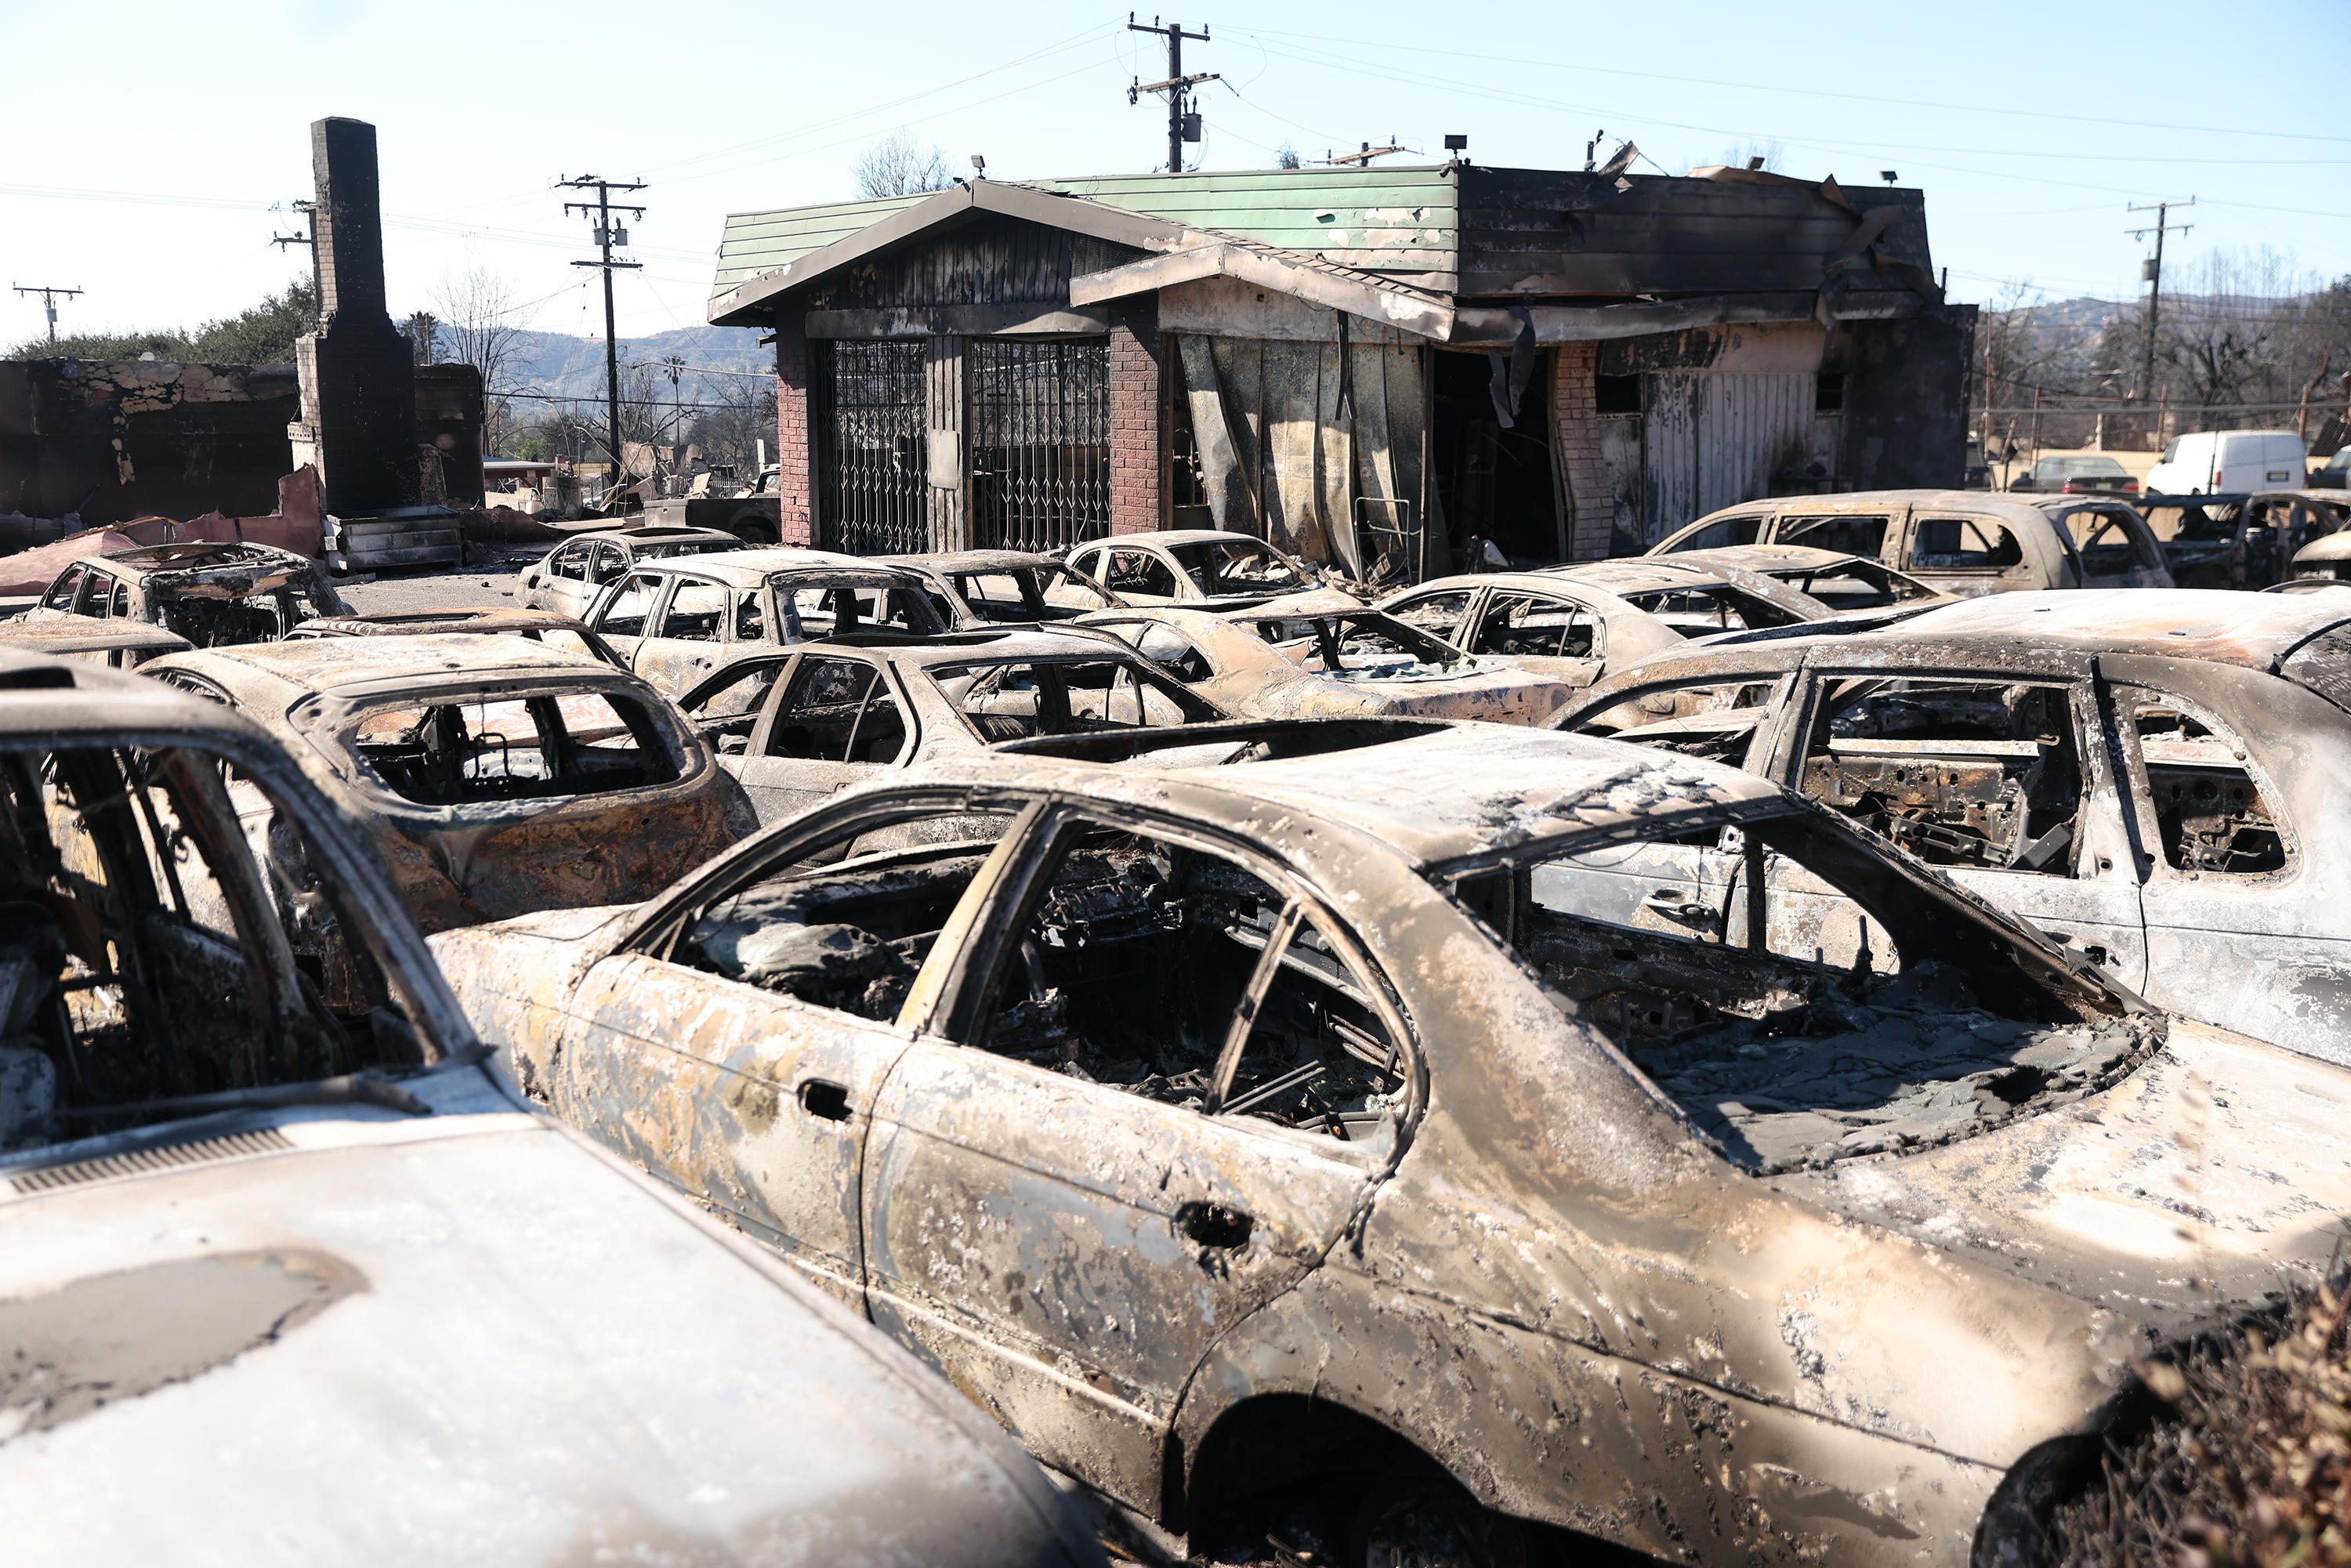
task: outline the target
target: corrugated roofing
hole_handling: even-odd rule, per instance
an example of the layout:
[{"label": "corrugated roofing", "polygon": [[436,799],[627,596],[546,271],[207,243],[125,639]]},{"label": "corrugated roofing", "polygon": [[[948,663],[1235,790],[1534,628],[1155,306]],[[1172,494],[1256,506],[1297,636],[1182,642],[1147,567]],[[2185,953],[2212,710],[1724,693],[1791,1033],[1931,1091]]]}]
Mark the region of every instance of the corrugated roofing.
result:
[{"label": "corrugated roofing", "polygon": [[[1459,226],[1458,185],[1447,165],[1357,169],[1272,170],[1052,179],[1021,182],[1035,190],[1081,197],[1122,209],[1327,258],[1347,266],[1397,275],[1455,273]],[[728,215],[712,293],[721,293],[759,273],[797,260],[927,198],[925,194]]]}]

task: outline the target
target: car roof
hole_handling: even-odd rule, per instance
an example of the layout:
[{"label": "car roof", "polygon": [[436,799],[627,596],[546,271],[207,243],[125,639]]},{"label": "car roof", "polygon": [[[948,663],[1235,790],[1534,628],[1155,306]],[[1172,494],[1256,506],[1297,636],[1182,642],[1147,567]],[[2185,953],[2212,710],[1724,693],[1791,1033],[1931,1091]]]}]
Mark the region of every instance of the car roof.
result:
[{"label": "car roof", "polygon": [[21,616],[0,621],[0,643],[27,652],[57,654],[125,650],[178,652],[193,647],[189,640],[159,625],[126,618],[79,617],[32,620]]},{"label": "car roof", "polygon": [[854,657],[919,668],[984,662],[1098,657],[1134,658],[1133,649],[1106,633],[1058,624],[1050,627],[1020,626],[978,627],[911,640],[902,635],[830,638],[777,646],[726,662],[716,674],[763,661],[781,662],[796,655]]},{"label": "car roof", "polygon": [[218,647],[174,657],[168,666],[203,671],[208,665],[229,664],[319,694],[388,685],[494,674],[526,675],[559,672],[599,678],[631,678],[593,658],[523,638],[460,633],[420,633],[352,638],[325,637]]},{"label": "car roof", "polygon": [[486,606],[476,608],[438,609],[383,612],[314,618],[302,623],[291,635],[298,637],[338,633],[358,635],[424,634],[440,632],[474,634],[543,630],[588,631],[583,622],[556,612],[509,606]]},{"label": "car roof", "polygon": [[717,577],[737,587],[754,587],[777,574],[795,572],[858,571],[893,577],[906,575],[906,569],[885,564],[881,559],[794,547],[759,547],[644,562],[637,570],[652,572],[684,572]]},{"label": "car roof", "polygon": [[2028,643],[2088,653],[2134,653],[2268,667],[2313,637],[2351,622],[2351,607],[2320,596],[2255,594],[2212,589],[2140,589],[2123,591],[2019,591],[1966,599],[1922,612],[1883,632],[1857,634],[1874,643],[1886,639],[1980,642],[2010,648]]},{"label": "car roof", "polygon": [[1764,779],[1719,764],[1597,737],[1513,726],[1466,724],[1434,728],[1409,738],[1297,757],[1208,768],[1155,765],[1147,756],[1113,765],[1007,753],[920,765],[905,775],[911,780],[965,782],[986,780],[1123,799],[1144,807],[1223,796],[1265,808],[1268,815],[1301,826],[1331,821],[1357,830],[1421,864],[1442,863],[1558,834],[1606,832],[1663,816],[1747,801],[1784,802],[1782,792]]},{"label": "car roof", "polygon": [[724,540],[731,546],[741,544],[740,537],[724,529],[685,525],[651,524],[642,526],[580,530],[557,542],[557,546],[585,541],[606,541],[626,543],[667,543]]},{"label": "car roof", "polygon": [[[1635,559],[1665,562],[1696,563],[1753,572],[1796,569],[1823,570],[1863,561],[1862,558],[1844,552],[1792,544],[1752,544],[1688,551],[1678,551],[1670,556]],[[1878,565],[1874,559],[1864,564]]]},{"label": "car roof", "polygon": [[147,677],[0,646],[0,737],[17,742],[77,737],[97,739],[121,733],[175,732],[193,738],[226,737],[266,748],[273,745],[251,721],[217,704]]},{"label": "car roof", "polygon": [[1255,536],[1230,530],[1192,528],[1162,530],[1118,535],[1095,542],[1116,545],[1146,545],[1171,548],[1218,542],[1233,542],[1263,547],[1280,553],[1279,548]]},{"label": "car roof", "polygon": [[95,552],[77,558],[77,564],[100,565],[127,576],[256,567],[273,571],[302,571],[314,565],[309,558],[269,546],[230,542],[191,541],[137,547],[111,553]]},{"label": "car roof", "polygon": [[975,549],[959,551],[892,555],[870,559],[889,564],[944,573],[996,570],[1040,567],[1059,569],[1063,565],[1058,559],[1038,552],[1009,549]]}]

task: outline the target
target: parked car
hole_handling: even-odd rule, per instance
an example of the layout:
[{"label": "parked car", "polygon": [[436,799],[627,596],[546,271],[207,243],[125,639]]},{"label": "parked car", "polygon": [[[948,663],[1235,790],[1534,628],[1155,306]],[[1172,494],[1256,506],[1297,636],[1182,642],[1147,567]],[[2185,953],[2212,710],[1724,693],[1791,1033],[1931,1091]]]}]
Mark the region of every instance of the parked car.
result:
[{"label": "parked car", "polygon": [[606,586],[618,580],[641,562],[744,549],[745,540],[729,531],[713,528],[656,525],[595,530],[576,535],[520,572],[516,591],[518,607],[551,611],[575,618],[584,615]]},{"label": "parked car", "polygon": [[789,548],[731,552],[645,563],[608,586],[585,620],[625,657],[633,672],[674,697],[747,653],[813,640],[854,635],[930,636],[968,622],[963,612],[918,572],[862,558]]},{"label": "parked car", "polygon": [[1121,729],[1213,724],[1231,716],[1210,697],[1195,694],[1108,635],[1057,627],[964,631],[914,642],[874,640],[811,643],[743,655],[683,695],[678,706],[746,791],[761,823],[779,821],[847,787],[922,761],[973,754],[1005,741]]},{"label": "parked car", "polygon": [[956,605],[959,624],[1036,623],[1071,619],[1092,611],[1120,606],[1123,601],[1069,564],[1050,555],[1017,550],[984,549],[883,557],[882,561],[924,573],[935,593]]},{"label": "parked car", "polygon": [[2283,579],[2304,547],[2343,528],[2345,517],[2317,496],[2288,491],[2251,495],[2150,497],[2141,509],[2150,528],[2162,541],[2168,569],[2178,586],[2190,588],[2263,589]]},{"label": "parked car", "polygon": [[[1828,1565],[1968,1559],[1980,1526],[2020,1563],[2049,1469],[2089,1454],[2126,1406],[2130,1358],[2232,1315],[2329,1257],[2351,1202],[2351,1071],[2155,1012],[2085,964],[1825,810],[1733,768],[1539,729],[1417,726],[1387,745],[1299,724],[1270,727],[1246,758],[1199,768],[1176,733],[1030,741],[848,793],[735,850],[652,902],[595,927],[486,926],[436,939],[457,991],[532,1095],[867,1305],[876,1324],[933,1360],[1045,1460],[1175,1531],[1198,1559],[1255,1506],[1325,1506],[1361,1562],[1519,1563],[1533,1526],[1563,1526],[1678,1561],[1741,1565],[1768,1540]],[[1625,868],[1662,850],[1687,849],[1695,873],[1643,888]]]},{"label": "parked car", "polygon": [[[240,711],[306,762],[371,834],[420,929],[429,933],[530,912],[612,904],[640,899],[733,842],[755,824],[739,791],[667,702],[639,679],[586,658],[516,637],[446,634],[311,640],[192,653],[155,661],[143,674]],[[346,937],[331,925],[303,919],[288,934],[333,1008],[349,1012],[363,990]],[[291,889],[304,886],[303,866],[280,857],[263,803],[237,795],[238,809],[272,873]]]},{"label": "parked car", "polygon": [[2351,523],[2308,544],[2294,555],[2291,569],[2292,578],[2278,587],[2292,588],[2297,580],[2332,580],[2351,581]]},{"label": "parked car", "polygon": [[1263,608],[1224,614],[1175,608],[1109,611],[1084,617],[1078,624],[1113,634],[1176,679],[1231,714],[1263,719],[1398,716],[1479,719],[1523,724],[1538,723],[1576,695],[1578,684],[1500,659],[1472,654],[1387,615],[1359,607],[1352,612],[1262,619]]},{"label": "parked car", "polygon": [[2351,947],[2338,917],[2351,893],[2351,604],[2331,594],[2269,595],[2185,590],[2123,596],[2015,595],[1940,608],[1881,632],[1701,650],[1654,663],[1588,693],[1558,724],[1730,761],[1852,815],[1977,893],[2050,933],[2160,1006],[2330,1061],[2351,1062]]},{"label": "parked car", "polygon": [[[0,652],[1,962],[8,978],[0,1085],[0,1490],[10,1564],[293,1562],[498,1565],[576,1560],[584,1546],[630,1561],[971,1564],[1019,1568],[1101,1562],[1039,1470],[959,1396],[777,1261],[530,1104],[492,1065],[355,823],[251,723],[144,678]],[[287,897],[325,904],[364,953],[373,1010],[356,1023],[325,1013],[279,934]],[[255,862],[220,780],[260,801],[308,873],[298,894]]]},{"label": "parked car", "polygon": [[2177,437],[2166,446],[2158,464],[2145,476],[2142,493],[2147,497],[2235,493],[2304,486],[2307,479],[2307,450],[2302,438],[2288,431],[2196,432]]},{"label": "parked car", "polygon": [[350,613],[322,565],[308,558],[268,546],[196,542],[144,547],[78,559],[60,572],[24,619],[36,622],[69,617],[126,620],[159,625],[201,647],[275,641],[311,616]]},{"label": "parked car", "polygon": [[1960,597],[2044,588],[2171,587],[2159,544],[2132,507],[2118,499],[2088,497],[2008,497],[1967,491],[1895,490],[1748,502],[1705,517],[1651,548],[1650,557],[1758,544],[1800,544],[1878,560],[1941,592]]},{"label": "parked car", "polygon": [[625,672],[628,662],[601,636],[576,619],[552,612],[506,608],[385,612],[317,618],[304,622],[287,635],[294,640],[337,637],[433,634],[507,635],[519,637],[563,651],[580,654]]},{"label": "parked car", "polygon": [[[1274,598],[1317,587],[1322,580],[1311,567],[1259,538],[1245,534],[1210,529],[1178,529],[1123,535],[1080,544],[1068,556],[1070,565],[1132,606],[1175,604],[1214,610],[1250,608]],[[1093,610],[1089,592],[1067,584],[1050,595],[1053,602]]]},{"label": "parked car", "polygon": [[1873,559],[1800,545],[1761,544],[1677,552],[1672,564],[1769,579],[1812,601],[1846,624],[1867,612],[1891,611],[1906,613],[1950,597]]},{"label": "parked car", "polygon": [[2306,486],[2314,489],[2343,490],[2351,486],[2351,445],[2338,449],[2322,467],[2308,473]]},{"label": "parked car", "polygon": [[187,639],[157,625],[125,619],[52,618],[33,619],[21,615],[0,620],[0,647],[17,653],[44,654],[72,662],[130,669],[166,653],[186,651],[193,646]]},{"label": "parked car", "polygon": [[2109,494],[2135,497],[2139,491],[2139,480],[2113,457],[2096,453],[2043,457],[2008,485],[2011,491],[2074,494]]}]

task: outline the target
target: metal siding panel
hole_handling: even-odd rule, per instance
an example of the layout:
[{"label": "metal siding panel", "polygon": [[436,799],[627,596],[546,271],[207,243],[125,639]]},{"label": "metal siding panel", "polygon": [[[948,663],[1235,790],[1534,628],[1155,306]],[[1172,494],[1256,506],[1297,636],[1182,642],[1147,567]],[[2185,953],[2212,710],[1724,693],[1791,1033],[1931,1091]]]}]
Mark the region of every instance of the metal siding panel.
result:
[{"label": "metal siding panel", "polygon": [[1699,376],[1698,486],[1694,517],[1767,496],[1771,476],[1778,468],[1800,465],[1807,455],[1811,436],[1813,377],[1798,373],[1749,372]]},{"label": "metal siding panel", "polygon": [[1700,516],[1698,505],[1699,375],[1692,372],[1658,372],[1648,375],[1644,428],[1645,510],[1651,537],[1659,538]]}]

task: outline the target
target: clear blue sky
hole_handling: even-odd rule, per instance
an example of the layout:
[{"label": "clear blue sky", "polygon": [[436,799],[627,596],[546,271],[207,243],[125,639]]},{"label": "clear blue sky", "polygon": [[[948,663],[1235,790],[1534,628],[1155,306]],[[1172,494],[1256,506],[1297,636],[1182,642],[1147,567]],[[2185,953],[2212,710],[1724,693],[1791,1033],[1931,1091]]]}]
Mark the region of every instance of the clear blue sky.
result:
[{"label": "clear blue sky", "polygon": [[[309,192],[307,123],[335,113],[379,125],[394,308],[423,307],[445,277],[482,264],[509,278],[536,329],[598,330],[581,222],[563,217],[556,177],[588,172],[649,181],[619,312],[623,335],[698,323],[725,213],[845,198],[858,152],[897,128],[1005,178],[1149,169],[1164,152],[1162,111],[1125,102],[1129,78],[1161,74],[1158,42],[1124,30],[1123,9],[1015,3],[652,5],[287,0],[284,3],[72,5],[0,0],[10,84],[0,194],[0,281],[87,287],[61,308],[66,329],[188,324],[240,308],[296,274],[298,257],[266,244],[295,220],[268,207]],[[1991,299],[2012,279],[2057,296],[2136,294],[2141,243],[2126,236],[2126,204],[2197,195],[2193,233],[2173,238],[2168,258],[2269,246],[2311,275],[2351,271],[2351,0],[2115,5],[1519,5],[1256,4],[1182,16],[1215,38],[1186,46],[1186,68],[1225,74],[1204,90],[1206,168],[1266,166],[1285,141],[1309,157],[1392,136],[1439,156],[1445,132],[1465,131],[1480,162],[1577,168],[1594,130],[1633,138],[1666,171],[1771,150],[1782,172],[1867,184],[1885,168],[1926,189],[1933,246],[1958,298]],[[0,341],[39,331],[39,302],[0,294]]]}]

